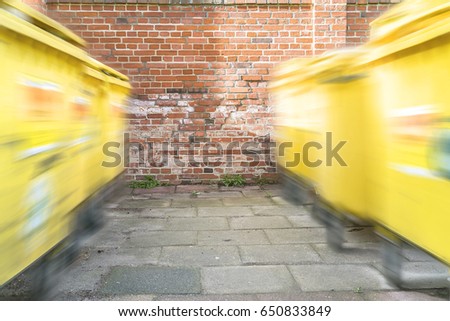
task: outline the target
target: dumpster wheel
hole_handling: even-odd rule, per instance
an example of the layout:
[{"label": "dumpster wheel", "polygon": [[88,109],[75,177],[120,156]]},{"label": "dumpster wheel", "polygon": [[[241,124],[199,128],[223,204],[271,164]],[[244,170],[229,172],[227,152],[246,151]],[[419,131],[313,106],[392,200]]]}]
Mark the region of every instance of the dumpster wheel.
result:
[{"label": "dumpster wheel", "polygon": [[402,264],[403,260],[402,251],[402,241],[398,239],[390,239],[382,236],[382,243],[381,250],[383,269],[384,274],[386,278],[396,286],[403,288],[402,269]]},{"label": "dumpster wheel", "polygon": [[344,235],[345,233],[344,224],[342,220],[337,217],[333,215],[328,213],[326,220],[326,236],[328,245],[334,250],[339,251],[343,251],[343,244],[345,243],[345,239]]}]

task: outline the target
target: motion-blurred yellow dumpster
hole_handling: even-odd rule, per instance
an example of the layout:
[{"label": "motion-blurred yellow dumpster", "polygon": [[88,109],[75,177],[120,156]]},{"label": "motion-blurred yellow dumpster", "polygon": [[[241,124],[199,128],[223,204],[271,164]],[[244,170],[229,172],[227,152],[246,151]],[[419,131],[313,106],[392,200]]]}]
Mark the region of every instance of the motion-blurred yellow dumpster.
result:
[{"label": "motion-blurred yellow dumpster", "polygon": [[[370,215],[380,227],[381,234],[392,241],[405,240],[415,245],[450,265],[450,182],[449,178],[450,156],[450,92],[448,88],[450,64],[450,1],[440,0],[416,1],[405,1],[372,23],[371,39],[369,43],[372,76],[377,84],[373,89],[374,102],[379,106],[372,116],[376,125],[368,141],[371,151],[368,170],[370,183],[373,187],[370,202]],[[390,257],[387,261],[394,278],[398,270],[397,259]]]},{"label": "motion-blurred yellow dumpster", "polygon": [[276,72],[271,89],[275,96],[276,108],[276,125],[275,134],[277,145],[277,160],[278,170],[281,177],[285,194],[290,199],[299,204],[311,202],[319,179],[319,167],[316,163],[323,158],[323,151],[319,146],[322,142],[324,134],[323,130],[324,120],[324,99],[317,89],[316,82],[315,66],[322,58],[314,59],[294,59],[281,64]]},{"label": "motion-blurred yellow dumpster", "polygon": [[114,148],[110,149],[120,157],[120,164],[114,166],[106,167],[106,176],[108,181],[116,177],[123,172],[124,168],[125,157],[130,155],[125,155],[126,142],[125,139],[127,110],[128,100],[127,100],[131,87],[126,76],[104,65],[101,70],[107,74],[107,91],[108,93],[106,105],[105,107],[107,111],[105,115],[107,116],[104,120],[105,124],[104,141],[108,143],[118,144],[119,148]]},{"label": "motion-blurred yellow dumpster", "polygon": [[19,1],[3,0],[0,3],[0,66],[2,71],[0,79],[0,110],[2,115],[0,122],[0,163],[0,285],[8,280],[52,249],[70,234],[74,227],[75,215],[68,215],[81,201],[80,187],[81,179],[76,170],[76,159],[71,158],[70,147],[76,143],[74,133],[76,123],[70,119],[72,102],[77,96],[77,90],[81,87],[82,67],[87,55],[83,49],[84,42],[70,31],[52,20],[26,6]]},{"label": "motion-blurred yellow dumpster", "polygon": [[325,212],[325,222],[328,228],[327,234],[329,245],[339,249],[344,241],[344,227],[345,221],[368,222],[367,200],[369,189],[367,178],[366,159],[368,148],[366,142],[367,132],[372,129],[371,119],[367,117],[374,106],[369,96],[370,80],[367,71],[366,51],[362,48],[354,49],[340,50],[328,53],[329,59],[323,61],[323,66],[317,66],[320,71],[317,75],[318,86],[325,102],[325,117],[323,125],[324,137],[324,158],[321,163],[317,188],[320,209]]}]

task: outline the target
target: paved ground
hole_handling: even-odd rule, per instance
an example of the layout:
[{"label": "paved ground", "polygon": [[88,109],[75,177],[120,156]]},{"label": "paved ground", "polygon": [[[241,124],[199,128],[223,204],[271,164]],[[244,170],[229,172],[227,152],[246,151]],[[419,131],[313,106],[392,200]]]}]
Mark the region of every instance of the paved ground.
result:
[{"label": "paved ground", "polygon": [[[195,186],[161,187],[150,190],[135,190],[128,193],[115,204],[109,204],[107,211],[108,222],[103,229],[85,242],[81,256],[63,275],[56,289],[55,300],[441,300],[449,298],[447,289],[432,289],[443,285],[447,275],[447,269],[424,255],[412,249],[405,250],[406,269],[411,279],[411,288],[426,287],[430,290],[401,290],[388,283],[381,273],[378,239],[368,227],[347,226],[345,250],[339,253],[329,249],[325,242],[325,229],[321,224],[310,217],[307,207],[292,206],[281,198],[279,185],[269,185],[263,187],[251,186],[243,188],[220,188],[216,186]],[[4,289],[0,297],[27,298],[22,287],[16,285]]]}]

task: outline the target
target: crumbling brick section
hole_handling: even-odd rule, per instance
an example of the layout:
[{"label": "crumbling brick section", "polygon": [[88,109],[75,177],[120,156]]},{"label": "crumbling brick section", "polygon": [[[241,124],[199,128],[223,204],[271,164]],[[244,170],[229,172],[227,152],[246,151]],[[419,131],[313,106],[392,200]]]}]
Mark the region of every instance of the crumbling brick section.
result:
[{"label": "crumbling brick section", "polygon": [[308,57],[320,54],[327,50],[363,42],[367,38],[368,22],[389,6],[385,2],[338,0],[95,0],[47,0],[48,14],[68,27],[87,41],[90,53],[96,58],[130,77],[134,93],[130,102],[128,144],[125,148],[128,178],[133,179],[150,174],[159,180],[174,183],[205,183],[220,179],[225,174],[241,174],[250,180],[261,176],[271,178],[276,176],[275,156],[276,150],[273,143],[273,106],[268,91],[271,71],[277,63],[295,57]]}]

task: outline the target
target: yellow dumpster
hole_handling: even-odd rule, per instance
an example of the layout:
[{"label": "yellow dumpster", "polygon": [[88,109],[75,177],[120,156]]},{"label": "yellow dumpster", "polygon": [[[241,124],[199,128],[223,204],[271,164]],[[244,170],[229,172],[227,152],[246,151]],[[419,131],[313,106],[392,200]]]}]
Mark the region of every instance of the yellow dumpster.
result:
[{"label": "yellow dumpster", "polygon": [[74,227],[75,216],[69,214],[80,202],[80,177],[74,169],[76,162],[71,158],[70,147],[73,143],[75,124],[69,120],[70,103],[75,95],[76,88],[80,88],[81,72],[86,53],[81,49],[83,42],[69,31],[46,17],[16,1],[2,0],[0,4],[0,47],[1,55],[0,66],[2,70],[0,104],[1,113],[0,146],[0,286],[6,282],[52,249],[70,234]]},{"label": "yellow dumpster", "polygon": [[130,156],[124,154],[126,148],[125,143],[126,121],[128,101],[128,97],[131,87],[128,78],[124,75],[107,66],[103,65],[101,70],[107,75],[107,100],[104,106],[105,110],[103,141],[109,147],[104,156],[108,164],[104,163],[103,164],[107,180],[109,181],[115,178],[123,172],[126,159],[125,156]]},{"label": "yellow dumpster", "polygon": [[277,145],[277,162],[278,170],[285,192],[285,196],[295,202],[302,204],[311,202],[311,198],[315,193],[318,177],[319,168],[316,163],[323,158],[323,152],[319,146],[322,141],[324,116],[324,103],[321,94],[317,91],[314,66],[321,58],[315,59],[295,59],[281,64],[275,74],[271,89],[274,94],[276,107],[275,138]]},{"label": "yellow dumpster", "polygon": [[90,142],[84,146],[83,152],[80,156],[83,158],[81,162],[82,166],[84,192],[86,196],[96,193],[107,181],[106,173],[105,169],[102,165],[104,158],[102,147],[103,143],[103,131],[104,133],[108,94],[107,76],[102,70],[103,64],[90,57],[86,62],[83,71],[83,84],[84,88],[83,95],[80,100],[83,104],[77,108],[78,113],[77,117],[81,118],[80,127],[80,137],[83,137],[83,141]]},{"label": "yellow dumpster", "polygon": [[349,220],[359,223],[367,223],[369,219],[367,207],[368,188],[366,163],[367,149],[366,138],[367,132],[371,127],[371,119],[367,117],[372,107],[372,99],[368,96],[371,82],[367,72],[366,52],[363,48],[332,51],[326,54],[329,58],[323,61],[317,65],[317,85],[325,102],[325,118],[323,126],[324,136],[324,158],[320,165],[317,193],[319,198],[319,206],[325,217],[325,222],[328,228],[327,235],[329,245],[337,249],[341,248],[344,241],[344,222]]},{"label": "yellow dumpster", "polygon": [[[368,165],[369,182],[373,187],[370,200],[370,215],[377,224],[382,234],[392,241],[399,239],[412,243],[450,266],[450,182],[449,178],[450,142],[450,93],[448,86],[450,63],[450,2],[442,0],[412,1],[405,0],[394,9],[373,22],[370,43],[371,74],[377,84],[373,89],[373,96],[379,108],[373,111],[373,135],[369,136],[368,144],[372,149]],[[387,262],[395,279],[399,266],[395,258],[389,257]]]}]

